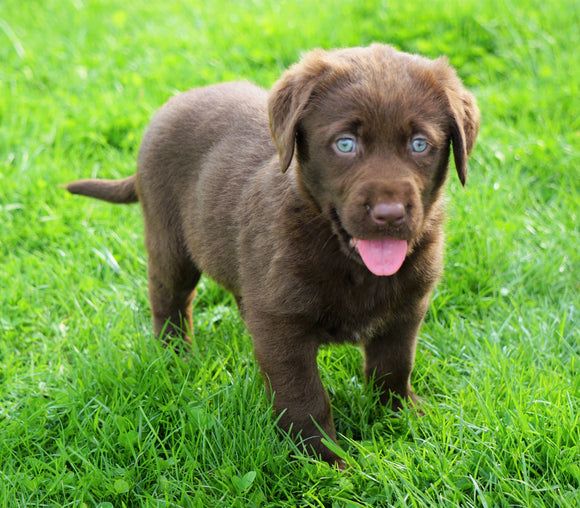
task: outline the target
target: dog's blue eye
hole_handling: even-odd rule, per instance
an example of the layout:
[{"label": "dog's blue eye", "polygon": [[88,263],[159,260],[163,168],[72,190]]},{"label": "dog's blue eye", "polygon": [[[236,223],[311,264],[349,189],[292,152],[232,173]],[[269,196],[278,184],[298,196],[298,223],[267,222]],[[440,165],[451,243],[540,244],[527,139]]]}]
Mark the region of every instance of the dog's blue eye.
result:
[{"label": "dog's blue eye", "polygon": [[417,138],[412,141],[411,146],[413,152],[419,153],[423,152],[428,148],[428,144],[426,140],[423,138]]},{"label": "dog's blue eye", "polygon": [[336,146],[339,151],[343,153],[350,153],[354,152],[356,145],[355,140],[351,138],[341,138],[336,141]]}]

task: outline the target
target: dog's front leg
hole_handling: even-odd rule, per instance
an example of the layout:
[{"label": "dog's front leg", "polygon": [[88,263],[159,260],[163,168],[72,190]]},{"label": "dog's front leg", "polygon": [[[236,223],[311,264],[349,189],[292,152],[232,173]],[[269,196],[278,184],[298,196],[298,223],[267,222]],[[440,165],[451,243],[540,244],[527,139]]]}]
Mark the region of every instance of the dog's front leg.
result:
[{"label": "dog's front leg", "polygon": [[394,320],[384,329],[383,333],[378,334],[364,346],[365,362],[364,371],[368,382],[373,383],[379,392],[381,404],[391,404],[393,411],[401,408],[401,400],[408,400],[419,405],[420,399],[413,393],[410,382],[410,378],[414,362],[417,334],[423,316],[422,313],[412,319]]},{"label": "dog's front leg", "polygon": [[285,431],[302,438],[305,448],[331,464],[337,463],[342,468],[342,462],[338,456],[323,444],[319,426],[329,438],[336,442],[336,436],[329,396],[323,385],[318,371],[317,358],[318,344],[314,337],[310,336],[305,328],[298,325],[293,320],[253,313],[249,310],[246,320],[253,337],[256,357],[262,372],[268,393],[273,396],[274,407],[279,417],[279,426]]}]

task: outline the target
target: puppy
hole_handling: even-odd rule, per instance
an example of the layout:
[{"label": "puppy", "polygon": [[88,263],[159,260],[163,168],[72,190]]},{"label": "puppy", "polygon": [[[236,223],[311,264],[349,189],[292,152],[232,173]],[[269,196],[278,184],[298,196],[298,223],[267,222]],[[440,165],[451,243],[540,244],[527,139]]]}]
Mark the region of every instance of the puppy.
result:
[{"label": "puppy", "polygon": [[339,457],[322,443],[319,427],[336,442],[330,400],[317,371],[317,350],[323,343],[359,344],[365,355],[364,373],[380,394],[380,401],[397,409],[403,400],[417,401],[410,384],[418,330],[428,307],[429,296],[442,270],[444,204],[441,196],[452,149],[459,180],[465,184],[467,159],[479,129],[479,110],[445,58],[430,60],[377,44],[368,47],[328,51],[314,50],[285,72],[269,93],[248,83],[228,83],[192,90],[172,98],[156,113],[144,136],[139,152],[137,173],[123,180],[81,180],[67,185],[70,192],[116,203],[140,202],[144,216],[150,302],[156,334],[191,340],[193,293],[203,271],[233,293],[253,340],[255,353],[283,429],[302,437],[308,448],[324,460],[341,465]]}]

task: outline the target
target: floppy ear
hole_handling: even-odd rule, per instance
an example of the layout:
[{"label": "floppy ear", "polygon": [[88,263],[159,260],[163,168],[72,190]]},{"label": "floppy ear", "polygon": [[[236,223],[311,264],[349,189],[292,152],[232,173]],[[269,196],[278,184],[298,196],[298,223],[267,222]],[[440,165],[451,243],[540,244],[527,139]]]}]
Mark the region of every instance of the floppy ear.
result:
[{"label": "floppy ear", "polygon": [[467,159],[473,148],[480,124],[480,113],[473,95],[466,90],[453,69],[448,63],[447,58],[439,58],[436,62],[439,66],[439,77],[444,89],[450,110],[451,118],[451,138],[456,169],[461,183],[465,185],[467,174]]},{"label": "floppy ear", "polygon": [[454,159],[458,175],[462,185],[465,185],[467,174],[467,159],[473,148],[479,128],[479,123],[480,113],[473,95],[463,89],[459,95],[449,99],[450,105],[453,117],[452,130],[452,140]]},{"label": "floppy ear", "polygon": [[329,67],[325,57],[327,53],[321,50],[315,50],[307,55],[304,60],[289,68],[273,86],[268,99],[268,110],[271,133],[280,157],[280,163],[282,172],[286,171],[290,165],[294,154],[297,125],[302,113],[306,108],[316,87],[321,81]]}]

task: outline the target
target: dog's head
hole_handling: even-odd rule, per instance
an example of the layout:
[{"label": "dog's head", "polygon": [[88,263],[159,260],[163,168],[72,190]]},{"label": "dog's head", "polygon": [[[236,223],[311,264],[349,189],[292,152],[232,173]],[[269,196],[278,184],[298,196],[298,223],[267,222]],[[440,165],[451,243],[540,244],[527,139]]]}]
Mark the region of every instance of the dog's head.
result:
[{"label": "dog's head", "polygon": [[465,183],[467,172],[467,158],[474,144],[479,125],[479,112],[473,96],[467,92],[445,58],[434,60],[399,52],[388,46],[376,44],[370,47],[329,51],[315,50],[288,70],[274,86],[269,97],[269,111],[271,132],[279,153],[282,171],[287,171],[295,157],[298,180],[305,195],[331,222],[345,249],[356,249],[369,269],[380,276],[395,273],[422,233],[446,176],[451,146],[460,182]]}]

